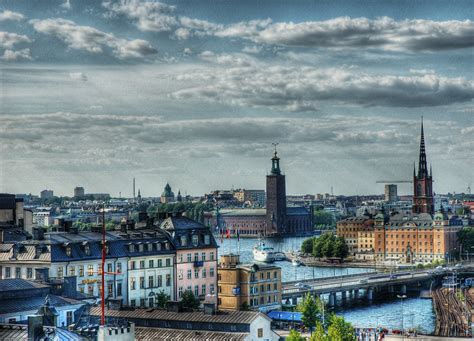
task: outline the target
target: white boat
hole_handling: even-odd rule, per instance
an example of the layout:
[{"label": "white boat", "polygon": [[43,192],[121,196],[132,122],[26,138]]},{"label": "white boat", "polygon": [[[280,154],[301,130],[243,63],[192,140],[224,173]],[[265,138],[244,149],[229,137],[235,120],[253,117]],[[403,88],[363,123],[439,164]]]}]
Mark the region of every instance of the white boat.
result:
[{"label": "white boat", "polygon": [[265,246],[265,243],[261,242],[259,242],[253,249],[253,256],[255,261],[270,263],[275,261],[275,253],[273,248]]},{"label": "white boat", "polygon": [[292,261],[292,265],[295,266],[299,266],[301,265],[301,261],[297,258],[293,258]]}]

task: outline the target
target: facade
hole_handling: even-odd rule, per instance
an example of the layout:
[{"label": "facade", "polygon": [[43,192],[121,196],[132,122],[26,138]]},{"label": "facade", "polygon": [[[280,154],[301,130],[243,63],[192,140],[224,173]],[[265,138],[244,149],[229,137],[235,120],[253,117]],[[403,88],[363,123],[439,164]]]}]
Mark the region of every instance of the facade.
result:
[{"label": "facade", "polygon": [[422,122],[421,131],[418,174],[414,173],[414,187],[412,213],[405,210],[392,210],[388,215],[383,209],[373,218],[369,215],[347,218],[337,223],[337,234],[344,237],[348,243],[350,253],[360,260],[374,260],[378,262],[383,262],[394,265],[398,263],[430,263],[436,260],[449,260],[459,247],[456,235],[463,226],[462,220],[455,215],[447,216],[442,207],[435,215],[432,184],[432,171],[428,175],[423,126]]},{"label": "facade", "polygon": [[211,301],[215,301],[217,285],[217,243],[209,228],[197,222],[185,217],[179,216],[166,218],[161,224],[160,228],[168,233],[174,244],[176,251],[175,271],[174,296],[176,300],[180,300],[184,291],[192,291],[195,296],[202,300]]},{"label": "facade", "polygon": [[15,195],[9,194],[0,193],[0,225],[13,225],[21,227],[25,226],[24,225],[24,214],[23,199],[15,198]]},{"label": "facade", "polygon": [[74,197],[84,197],[85,195],[85,191],[83,187],[75,187],[74,190]]},{"label": "facade", "polygon": [[397,190],[397,185],[393,184],[386,184],[385,187],[385,193],[384,198],[386,202],[390,203],[394,203],[398,201]]},{"label": "facade", "polygon": [[163,203],[171,203],[175,201],[175,197],[174,194],[171,189],[171,186],[167,183],[162,194],[161,193],[160,202]]},{"label": "facade", "polygon": [[281,308],[282,297],[281,276],[281,268],[273,265],[265,264],[240,264],[239,255],[230,254],[221,256],[218,272],[218,308],[221,310],[240,310],[245,307],[265,312]]},{"label": "facade", "polygon": [[265,205],[265,198],[266,200],[265,191],[263,190],[254,190],[242,189],[234,192],[234,197],[238,202],[245,203],[249,203],[252,205],[256,205],[262,207],[266,206]]},{"label": "facade", "polygon": [[53,190],[44,190],[40,192],[40,198],[43,199],[49,199],[53,197],[54,195]]},{"label": "facade", "polygon": [[287,207],[286,199],[285,176],[281,172],[279,161],[280,160],[275,149],[272,159],[272,166],[271,171],[266,178],[267,185],[266,190],[266,209],[261,209],[257,208],[253,209],[225,209],[217,211],[214,215],[207,219],[206,224],[210,226],[216,226],[223,233],[228,230],[235,235],[238,231],[240,236],[253,238],[264,236],[304,235],[309,234],[313,231],[313,225],[312,212],[304,207],[300,206],[291,206]]}]

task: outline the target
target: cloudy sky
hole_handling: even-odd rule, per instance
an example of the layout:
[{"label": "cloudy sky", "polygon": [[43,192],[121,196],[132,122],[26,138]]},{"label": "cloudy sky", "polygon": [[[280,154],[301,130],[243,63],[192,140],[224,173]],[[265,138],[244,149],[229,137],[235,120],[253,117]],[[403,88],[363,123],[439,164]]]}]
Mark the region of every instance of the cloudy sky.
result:
[{"label": "cloudy sky", "polygon": [[[131,196],[133,176],[144,196],[159,195],[168,180],[176,192],[198,194],[219,188],[264,188],[272,150],[271,143],[278,141],[282,167],[287,176],[287,193],[294,194],[329,192],[332,185],[335,194],[382,193],[383,185],[375,184],[376,180],[409,180],[418,151],[420,117],[424,116],[428,158],[433,166],[436,193],[461,192],[474,185],[474,160],[473,66],[474,36],[473,6],[471,1],[278,1],[232,0],[199,1],[105,0],[33,1],[0,0],[0,192],[35,193],[47,187],[62,195],[71,195],[74,186],[83,185],[87,192],[108,192],[115,195]],[[410,193],[410,185],[400,185],[399,192]]]}]

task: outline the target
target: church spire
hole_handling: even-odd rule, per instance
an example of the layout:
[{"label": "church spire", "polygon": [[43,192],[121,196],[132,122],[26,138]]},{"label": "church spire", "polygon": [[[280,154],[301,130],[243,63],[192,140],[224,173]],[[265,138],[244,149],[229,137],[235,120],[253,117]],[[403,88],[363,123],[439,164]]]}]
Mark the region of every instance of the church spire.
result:
[{"label": "church spire", "polygon": [[421,178],[428,176],[427,164],[426,157],[425,142],[424,137],[423,116],[421,119],[421,128],[420,147],[419,158],[418,173],[418,177]]}]

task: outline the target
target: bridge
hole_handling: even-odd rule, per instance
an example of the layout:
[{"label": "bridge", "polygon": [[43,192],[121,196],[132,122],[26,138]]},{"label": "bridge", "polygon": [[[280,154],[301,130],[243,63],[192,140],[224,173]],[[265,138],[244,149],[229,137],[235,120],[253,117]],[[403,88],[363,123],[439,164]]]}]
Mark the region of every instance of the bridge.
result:
[{"label": "bridge", "polygon": [[405,294],[407,285],[417,285],[435,280],[441,276],[446,275],[444,271],[437,272],[433,271],[421,270],[422,271],[396,272],[391,274],[374,272],[368,273],[347,275],[297,281],[291,281],[282,283],[282,299],[289,303],[296,304],[298,298],[302,297],[308,293],[318,295],[329,294],[329,305],[335,305],[336,293],[341,293],[343,298],[348,293],[357,297],[361,288],[366,291],[368,301],[373,300],[373,294],[379,291],[386,290],[389,292],[397,292]]}]

